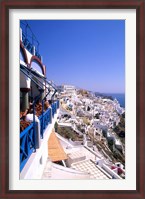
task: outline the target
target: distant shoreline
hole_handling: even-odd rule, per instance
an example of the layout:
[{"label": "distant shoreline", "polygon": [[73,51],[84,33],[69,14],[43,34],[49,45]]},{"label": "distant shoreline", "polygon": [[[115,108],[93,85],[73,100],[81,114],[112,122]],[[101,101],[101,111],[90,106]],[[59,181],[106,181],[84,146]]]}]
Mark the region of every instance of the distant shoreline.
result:
[{"label": "distant shoreline", "polygon": [[113,96],[112,97],[114,100],[116,98],[122,107],[125,108],[125,93],[103,93],[103,95],[109,96]]},{"label": "distant shoreline", "polygon": [[112,98],[114,100],[116,98],[120,104],[121,107],[125,108],[125,93],[105,93],[95,92],[95,96],[99,96],[106,97],[104,96]]}]

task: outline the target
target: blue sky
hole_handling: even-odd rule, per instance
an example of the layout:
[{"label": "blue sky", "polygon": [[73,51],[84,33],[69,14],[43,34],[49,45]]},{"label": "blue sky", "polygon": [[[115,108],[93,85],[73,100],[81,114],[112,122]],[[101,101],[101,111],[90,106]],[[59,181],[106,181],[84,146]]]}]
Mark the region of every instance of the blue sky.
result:
[{"label": "blue sky", "polygon": [[125,20],[29,20],[27,21],[38,40],[40,44],[39,51],[43,58],[43,62],[47,68],[47,76],[48,80],[53,80],[57,85],[64,84],[71,84],[81,88],[99,92],[110,93],[125,93]]}]

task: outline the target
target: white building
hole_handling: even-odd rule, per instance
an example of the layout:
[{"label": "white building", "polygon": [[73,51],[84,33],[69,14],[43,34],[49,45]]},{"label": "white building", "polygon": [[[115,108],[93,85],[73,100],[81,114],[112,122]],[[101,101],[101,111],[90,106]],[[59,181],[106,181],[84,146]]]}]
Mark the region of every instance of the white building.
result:
[{"label": "white building", "polygon": [[63,91],[64,92],[67,94],[75,94],[76,92],[76,90],[75,86],[71,85],[62,85]]},{"label": "white building", "polygon": [[[46,66],[44,66],[43,62],[38,50],[37,45],[34,45],[32,41],[28,39],[27,35],[22,31],[23,27],[20,31],[20,179],[32,179],[41,178],[48,156],[48,141],[58,115],[59,109],[59,101],[53,101],[50,107],[44,110],[44,106],[45,98],[49,96],[50,100],[55,95],[56,91],[54,85],[49,82],[46,78]],[[30,101],[33,112],[29,113],[29,122],[26,120],[28,117],[27,111],[30,107]],[[38,100],[41,104],[36,104]]]}]

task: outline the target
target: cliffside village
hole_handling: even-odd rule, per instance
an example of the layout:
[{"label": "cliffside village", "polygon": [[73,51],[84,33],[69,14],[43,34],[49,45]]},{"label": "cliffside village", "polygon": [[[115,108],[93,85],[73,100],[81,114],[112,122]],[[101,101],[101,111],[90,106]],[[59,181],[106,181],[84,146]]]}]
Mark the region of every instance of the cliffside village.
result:
[{"label": "cliffside village", "polygon": [[[122,169],[125,169],[125,108],[121,107],[117,99],[113,100],[107,97],[96,96],[91,92],[81,89],[77,89],[73,86],[69,85],[64,85],[59,89],[60,111],[57,120],[55,124],[55,131],[63,137],[69,140],[70,143],[74,146],[78,146],[82,145],[88,147],[93,151],[98,154],[101,159],[103,158],[108,164],[117,164],[118,162],[122,165]],[[125,172],[122,176],[124,178],[125,176]]]}]

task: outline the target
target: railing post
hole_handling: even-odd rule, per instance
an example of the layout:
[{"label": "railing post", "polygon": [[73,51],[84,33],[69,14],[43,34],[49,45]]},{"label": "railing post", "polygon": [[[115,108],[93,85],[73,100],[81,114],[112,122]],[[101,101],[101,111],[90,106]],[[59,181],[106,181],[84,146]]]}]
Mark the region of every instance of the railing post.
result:
[{"label": "railing post", "polygon": [[54,102],[54,112],[56,115],[57,106],[56,102]]},{"label": "railing post", "polygon": [[57,101],[55,102],[56,104],[56,114],[57,112]]},{"label": "railing post", "polygon": [[50,123],[52,123],[52,106],[50,109]]},{"label": "railing post", "polygon": [[59,110],[59,100],[57,100],[57,107]]},{"label": "railing post", "polygon": [[34,123],[31,123],[30,125],[23,130],[20,134],[20,173],[28,160],[30,156],[34,151]]},{"label": "railing post", "polygon": [[52,103],[52,117],[54,117],[54,103]]},{"label": "railing post", "polygon": [[34,125],[33,123],[34,127],[33,126],[34,130],[34,136],[33,134],[34,140],[34,152],[36,152],[36,129],[35,116],[35,103],[33,103],[33,119]]},{"label": "railing post", "polygon": [[42,100],[42,120],[41,133],[41,138],[43,139],[44,125],[44,114],[43,116],[44,108],[44,100]]}]

